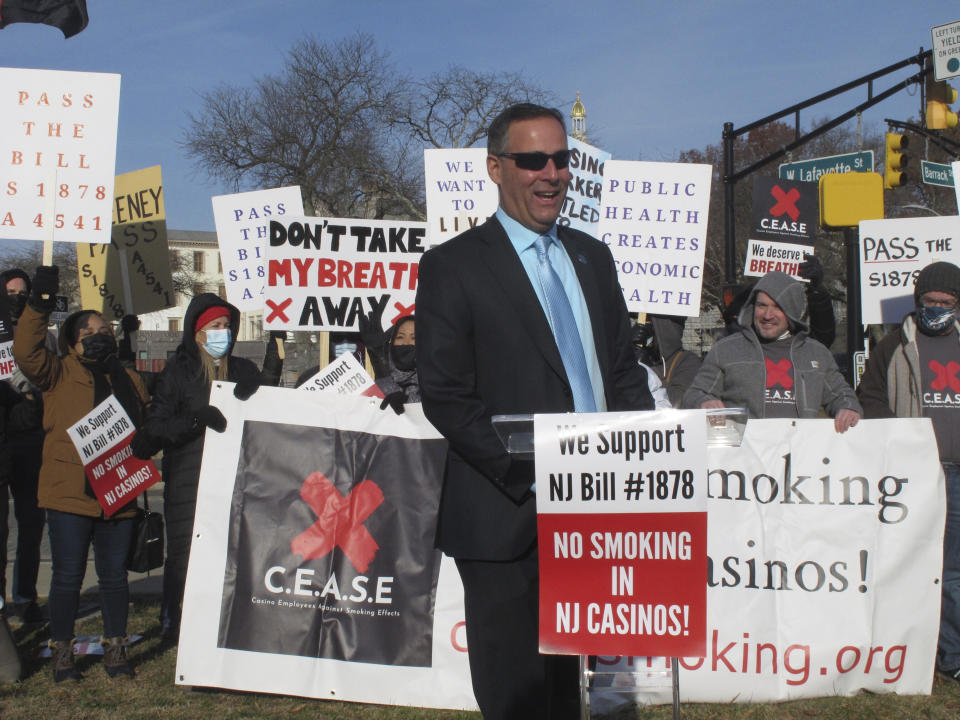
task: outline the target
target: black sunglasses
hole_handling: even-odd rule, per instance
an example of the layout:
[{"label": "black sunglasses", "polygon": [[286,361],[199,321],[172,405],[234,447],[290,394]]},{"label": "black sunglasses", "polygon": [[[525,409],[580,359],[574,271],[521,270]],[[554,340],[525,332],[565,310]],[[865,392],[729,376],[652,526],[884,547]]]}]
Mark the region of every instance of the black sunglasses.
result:
[{"label": "black sunglasses", "polygon": [[508,153],[500,153],[498,157],[504,157],[513,159],[518,167],[523,170],[536,171],[542,170],[551,158],[558,170],[568,167],[570,156],[569,148],[549,154],[540,151],[532,152]]}]

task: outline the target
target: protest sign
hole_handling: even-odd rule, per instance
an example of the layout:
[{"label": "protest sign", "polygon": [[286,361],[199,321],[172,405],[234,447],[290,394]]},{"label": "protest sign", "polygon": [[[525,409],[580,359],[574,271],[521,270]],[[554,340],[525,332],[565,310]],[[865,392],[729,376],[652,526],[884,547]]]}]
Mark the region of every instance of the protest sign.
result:
[{"label": "protest sign", "polygon": [[420,257],[425,249],[426,223],[403,221],[320,218],[307,217],[294,220],[270,222],[267,267],[265,330],[352,330],[357,328],[359,314],[378,310],[389,324],[414,311]]},{"label": "protest sign", "polygon": [[227,299],[242,312],[264,310],[265,262],[269,221],[277,218],[298,217],[303,215],[303,203],[299,185],[282,188],[248,192],[212,197],[212,204]]},{"label": "protest sign", "polygon": [[954,179],[954,184],[955,198],[957,203],[958,213],[960,215],[960,183],[955,180],[960,177],[960,162],[951,162],[952,175]]},{"label": "protest sign", "polygon": [[744,276],[761,276],[772,271],[783,272],[799,279],[799,266],[804,260],[804,254],[814,254],[814,235],[818,222],[818,187],[815,183],[801,182],[765,177],[755,177],[753,186],[752,219],[750,238],[747,243]]},{"label": "protest sign", "polygon": [[489,216],[494,214],[498,205],[498,191],[487,172],[487,152],[485,148],[433,149],[424,149],[424,164],[428,226],[427,247],[437,245],[469,229],[484,223]]},{"label": "protest sign", "polygon": [[175,306],[175,299],[170,268],[170,254],[167,237],[164,194],[160,165],[116,176],[112,206],[112,230],[109,244],[78,244],[76,248],[82,308],[97,309],[110,319],[120,320],[126,314],[141,314]]},{"label": "protest sign", "polygon": [[[0,303],[0,379],[4,379],[10,377],[16,371],[17,366],[12,353],[14,326],[11,318],[4,303]],[[0,291],[5,292],[5,288],[0,288]]]},{"label": "protest sign", "polygon": [[712,166],[699,164],[643,162],[610,160],[605,166],[598,236],[611,249],[628,310],[683,316],[699,316],[702,275],[707,229]]},{"label": "protest sign", "polygon": [[308,391],[332,392],[344,395],[362,395],[383,398],[383,394],[370,376],[351,352],[345,352],[304,382],[298,389]]},{"label": "protest sign", "polygon": [[67,429],[68,435],[76,448],[91,486],[107,517],[112,515],[137,497],[160,479],[160,475],[152,460],[142,460],[133,456],[130,442],[135,431],[133,423],[115,396],[111,395],[83,418]]},{"label": "protest sign", "polygon": [[[930,694],[937,645],[945,510],[944,481],[930,420],[924,419],[864,420],[841,436],[824,420],[749,420],[741,448],[708,448],[708,644],[705,656],[679,659],[681,700],[696,702],[769,702],[807,697],[869,693]],[[666,659],[599,657],[597,670],[646,673],[668,667]],[[670,702],[669,677],[640,696],[626,692],[631,701]]]},{"label": "protest sign", "polygon": [[898,323],[915,308],[914,288],[920,269],[936,261],[946,261],[960,265],[960,216],[863,221],[859,226],[860,286],[863,324]]},{"label": "protest sign", "polygon": [[206,436],[187,582],[176,678],[178,683],[427,707],[475,708],[463,644],[462,609],[457,614],[456,572],[451,563],[442,564],[433,542],[447,444],[426,421],[418,405],[409,405],[403,415],[380,411],[377,399],[264,387],[246,402],[235,400],[229,383],[214,383],[210,400],[228,419],[226,432]]},{"label": "protest sign", "polygon": [[569,167],[571,178],[560,214],[557,221],[561,225],[567,225],[596,237],[600,212],[604,167],[611,158],[611,154],[568,135],[568,146],[571,153]]},{"label": "protest sign", "polygon": [[540,415],[534,416],[540,581],[540,651],[545,653],[592,654],[701,655],[706,645],[706,551],[707,541],[706,450],[706,419],[702,410]]},{"label": "protest sign", "polygon": [[0,184],[4,189],[4,200],[0,208],[0,238],[110,243],[110,221],[113,192],[120,84],[120,75],[30,69],[0,68],[0,156],[4,161]]}]

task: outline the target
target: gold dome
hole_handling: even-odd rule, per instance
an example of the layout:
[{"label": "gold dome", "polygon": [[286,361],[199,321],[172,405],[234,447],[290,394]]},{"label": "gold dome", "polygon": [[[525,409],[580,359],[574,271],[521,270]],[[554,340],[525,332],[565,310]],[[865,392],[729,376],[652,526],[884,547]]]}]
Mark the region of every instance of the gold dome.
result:
[{"label": "gold dome", "polygon": [[581,102],[579,92],[577,92],[577,97],[572,109],[571,116],[574,118],[578,118],[585,117],[586,115],[584,106]]}]

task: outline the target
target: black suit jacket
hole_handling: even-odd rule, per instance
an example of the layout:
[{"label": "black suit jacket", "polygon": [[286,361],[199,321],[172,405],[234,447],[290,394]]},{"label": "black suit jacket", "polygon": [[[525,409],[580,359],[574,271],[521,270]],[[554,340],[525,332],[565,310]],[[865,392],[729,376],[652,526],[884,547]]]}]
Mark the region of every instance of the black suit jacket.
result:
[{"label": "black suit jacket", "polygon": [[[522,264],[500,223],[494,218],[425,253],[420,262],[417,298],[417,362],[425,416],[450,442],[445,482],[440,504],[436,545],[455,559],[512,560],[532,547],[536,537],[535,498],[528,490],[534,479],[532,463],[512,461],[491,425],[491,417],[500,414],[573,412],[572,394],[555,340],[544,312]],[[609,248],[584,233],[560,226],[557,234],[573,263],[589,311],[608,410],[649,409],[654,407],[643,369],[636,364],[627,313]]]}]

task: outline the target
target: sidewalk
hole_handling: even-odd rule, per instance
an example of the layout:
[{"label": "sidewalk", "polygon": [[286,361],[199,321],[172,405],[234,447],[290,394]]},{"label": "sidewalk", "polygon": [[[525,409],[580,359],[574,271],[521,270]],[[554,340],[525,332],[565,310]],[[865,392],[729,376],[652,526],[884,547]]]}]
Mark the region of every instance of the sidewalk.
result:
[{"label": "sidewalk", "polygon": [[[162,592],[162,568],[146,573],[129,573],[130,597],[147,596],[160,596]],[[41,550],[41,559],[38,577],[37,590],[43,604],[49,592],[52,570],[49,538],[45,527]],[[12,602],[12,574],[16,548],[16,521],[13,510],[12,498],[9,503],[9,535],[7,541],[7,600]],[[97,578],[94,564],[92,544],[89,553],[87,567],[82,587],[84,594],[97,588]],[[147,490],[151,511],[162,512],[163,505],[162,496],[163,483],[159,482]]]}]

